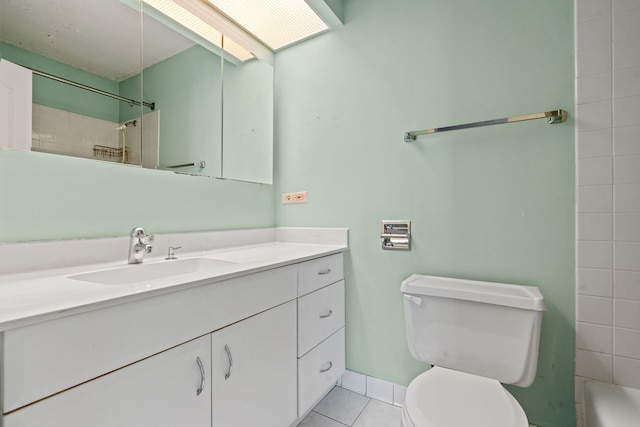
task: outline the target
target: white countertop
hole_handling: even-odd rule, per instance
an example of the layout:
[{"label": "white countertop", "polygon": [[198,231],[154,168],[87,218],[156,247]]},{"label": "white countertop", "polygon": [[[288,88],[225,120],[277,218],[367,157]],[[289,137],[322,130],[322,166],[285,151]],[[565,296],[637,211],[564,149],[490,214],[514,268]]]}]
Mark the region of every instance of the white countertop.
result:
[{"label": "white countertop", "polygon": [[[320,229],[311,229],[315,233],[311,239],[297,233],[290,234],[293,229],[286,229],[287,233],[276,232],[274,236],[286,241],[267,241],[264,237],[257,239],[260,243],[223,247],[218,242],[215,249],[208,250],[201,244],[195,251],[187,252],[188,246],[183,243],[183,249],[176,253],[179,259],[196,258],[211,258],[231,262],[213,269],[131,284],[109,285],[87,282],[69,278],[71,275],[126,266],[126,252],[122,252],[120,260],[79,265],[68,265],[57,268],[45,268],[0,275],[0,332],[31,324],[149,297],[237,277],[340,252],[347,250],[346,230],[340,229],[345,238],[323,240],[318,234]],[[164,250],[160,254],[155,251],[154,256],[145,255],[144,264],[173,262],[164,258]],[[181,235],[172,235],[164,241],[188,241],[196,234],[190,233],[187,239],[180,240]],[[3,245],[1,249],[10,250],[12,245]],[[297,237],[304,243],[292,242]],[[35,255],[43,256],[39,249]],[[213,232],[213,237],[220,237]],[[96,241],[89,242],[95,246]],[[129,267],[136,268],[137,264]]]}]

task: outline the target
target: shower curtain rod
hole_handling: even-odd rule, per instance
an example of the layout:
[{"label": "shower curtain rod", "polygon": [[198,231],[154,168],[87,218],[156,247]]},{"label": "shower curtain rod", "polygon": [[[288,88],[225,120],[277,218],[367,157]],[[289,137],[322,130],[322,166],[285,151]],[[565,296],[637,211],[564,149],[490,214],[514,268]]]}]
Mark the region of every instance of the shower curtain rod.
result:
[{"label": "shower curtain rod", "polygon": [[547,118],[547,123],[550,124],[562,123],[566,121],[567,117],[567,112],[560,109],[550,111],[510,117],[463,124],[423,130],[406,132],[404,138],[405,142],[410,142],[415,141],[417,136],[421,135],[430,134],[448,131],[464,129],[516,122],[545,118]]},{"label": "shower curtain rod", "polygon": [[149,108],[153,111],[155,108],[155,103],[142,102],[127,98],[89,86],[69,80],[60,77],[29,67],[23,67],[31,70],[34,74],[56,81],[92,92],[119,100],[127,103],[130,105],[143,105]]}]

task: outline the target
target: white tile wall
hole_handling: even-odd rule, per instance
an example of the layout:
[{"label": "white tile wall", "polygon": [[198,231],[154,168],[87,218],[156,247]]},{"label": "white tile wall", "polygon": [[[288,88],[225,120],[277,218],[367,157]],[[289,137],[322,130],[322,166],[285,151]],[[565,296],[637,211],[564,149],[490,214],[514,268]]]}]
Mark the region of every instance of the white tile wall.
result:
[{"label": "white tile wall", "polygon": [[578,292],[579,295],[587,295],[605,297],[611,298],[613,295],[613,274],[612,270],[608,269],[579,268],[577,272]]},{"label": "white tile wall", "polygon": [[614,328],[615,343],[614,354],[618,356],[622,356],[631,358],[640,359],[640,330],[634,329]]},{"label": "white tile wall", "polygon": [[[85,158],[96,158],[103,161],[121,162],[120,158],[103,157],[94,155],[94,146],[99,145],[108,147],[119,148],[123,146],[123,132],[118,131],[119,123],[102,120],[33,103],[32,114],[32,146],[34,150]],[[150,168],[156,168],[158,164],[159,110],[145,114],[143,123],[144,133],[140,133],[140,120],[137,118],[138,127],[128,127],[124,132],[128,155],[127,163],[141,165]]]},{"label": "white tile wall", "polygon": [[608,326],[579,322],[577,324],[577,336],[576,345],[578,349],[604,353],[611,353],[613,346],[613,328]]},{"label": "white tile wall", "polygon": [[613,383],[640,389],[640,380],[638,377],[638,372],[640,372],[640,359],[622,357],[614,356],[614,372]]},{"label": "white tile wall", "polygon": [[594,130],[581,132],[580,139],[581,139],[581,143],[577,150],[578,158],[582,159],[587,158],[602,157],[611,156],[613,136],[611,130],[612,129],[598,129]]},{"label": "white tile wall", "polygon": [[404,403],[407,387],[392,383],[384,380],[347,370],[342,376],[338,383],[341,387],[380,401],[392,404],[396,406],[402,406]]},{"label": "white tile wall", "polygon": [[[578,267],[606,269],[612,269],[613,251],[613,247],[611,242],[599,241],[582,241],[578,240]],[[580,239],[579,234],[578,237]]]},{"label": "white tile wall", "polygon": [[580,23],[600,17],[611,15],[612,7],[611,1],[607,0],[577,0],[575,6],[576,22]]},{"label": "white tile wall", "polygon": [[620,298],[636,300],[640,300],[640,272],[630,271],[614,271],[614,294],[616,298]]},{"label": "white tile wall", "polygon": [[367,376],[366,383],[366,395],[371,398],[387,403],[392,404],[394,400],[394,385],[393,383],[376,378]]},{"label": "white tile wall", "polygon": [[72,156],[90,158],[94,158],[93,145],[102,145],[110,147],[118,147],[118,138],[117,123],[111,122],[77,114],[33,103],[33,120],[32,147],[37,150]]},{"label": "white tile wall", "polygon": [[583,426],[583,385],[588,378],[640,388],[640,2],[636,0],[575,0],[576,38],[576,89],[577,237],[576,353],[576,404],[578,427]]},{"label": "white tile wall", "polygon": [[[613,188],[611,185],[601,185],[591,186],[583,185],[578,188],[578,213],[601,213],[612,212]],[[640,203],[640,197],[638,197],[638,203]]]},{"label": "white tile wall", "polygon": [[576,308],[577,320],[580,322],[585,322],[599,325],[612,326],[613,324],[613,305],[612,298],[598,297],[578,295]]},{"label": "white tile wall", "polygon": [[[637,142],[640,141],[640,126],[629,126],[625,127],[614,128],[613,133],[615,142],[614,147],[614,155],[619,156],[630,154],[640,154],[640,144]],[[638,75],[640,75],[640,67],[637,71]],[[640,83],[638,85],[640,88]]]},{"label": "white tile wall", "polygon": [[366,395],[366,376],[352,371],[347,371],[342,375],[341,384],[342,382],[342,387],[360,394]]},{"label": "white tile wall", "polygon": [[[603,157],[580,159],[578,161],[578,177],[579,185],[604,185],[613,183],[613,167],[612,156]],[[577,142],[580,143],[580,133],[577,136]],[[581,150],[578,147],[578,152]]]}]

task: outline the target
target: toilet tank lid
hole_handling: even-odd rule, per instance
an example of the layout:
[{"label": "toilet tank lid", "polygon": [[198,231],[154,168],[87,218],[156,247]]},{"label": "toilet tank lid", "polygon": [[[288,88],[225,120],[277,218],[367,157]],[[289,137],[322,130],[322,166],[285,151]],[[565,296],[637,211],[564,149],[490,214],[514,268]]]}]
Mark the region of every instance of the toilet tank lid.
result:
[{"label": "toilet tank lid", "polygon": [[440,297],[472,301],[539,311],[546,311],[546,305],[542,295],[537,287],[460,279],[444,277],[413,274],[402,282],[401,291],[408,294]]}]

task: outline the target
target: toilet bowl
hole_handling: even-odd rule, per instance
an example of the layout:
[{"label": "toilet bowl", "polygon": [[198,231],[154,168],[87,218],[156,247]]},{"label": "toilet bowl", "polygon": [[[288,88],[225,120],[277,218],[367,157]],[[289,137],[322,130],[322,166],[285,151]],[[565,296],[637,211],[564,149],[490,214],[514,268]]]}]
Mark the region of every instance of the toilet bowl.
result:
[{"label": "toilet bowl", "polygon": [[435,367],[413,379],[407,390],[402,416],[402,427],[459,427],[463,426],[484,427],[528,427],[528,421],[523,409],[512,395],[497,380],[438,367]]},{"label": "toilet bowl", "polygon": [[416,359],[435,366],[414,379],[408,386],[402,416],[402,426],[407,427],[528,427],[528,421],[524,410],[512,395],[503,387],[503,383],[527,388],[534,381],[537,364],[542,311],[546,309],[543,297],[536,287],[418,275],[412,275],[402,283],[407,341],[411,355]]}]

